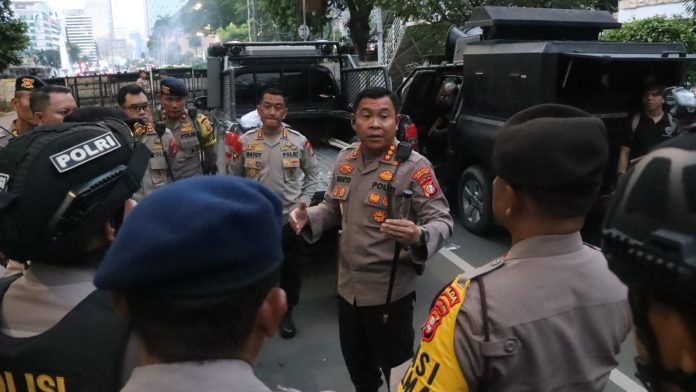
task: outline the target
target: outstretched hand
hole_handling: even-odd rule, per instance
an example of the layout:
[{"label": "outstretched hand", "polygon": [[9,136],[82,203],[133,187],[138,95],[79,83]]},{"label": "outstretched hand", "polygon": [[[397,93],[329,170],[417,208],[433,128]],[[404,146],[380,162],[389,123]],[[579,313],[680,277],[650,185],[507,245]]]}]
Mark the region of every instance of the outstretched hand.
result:
[{"label": "outstretched hand", "polygon": [[305,202],[301,202],[298,207],[291,211],[289,215],[289,222],[291,226],[297,235],[299,235],[304,226],[308,223],[307,206]]}]

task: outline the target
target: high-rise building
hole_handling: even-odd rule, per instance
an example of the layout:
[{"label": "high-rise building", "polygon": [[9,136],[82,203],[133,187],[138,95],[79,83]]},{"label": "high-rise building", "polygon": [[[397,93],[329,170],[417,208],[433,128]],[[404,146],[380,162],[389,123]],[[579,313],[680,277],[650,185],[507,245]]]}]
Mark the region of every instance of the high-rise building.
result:
[{"label": "high-rise building", "polygon": [[85,15],[91,17],[93,21],[93,34],[95,38],[113,38],[114,31],[114,27],[112,11],[112,4],[111,0],[85,0],[84,5]]},{"label": "high-rise building", "polygon": [[93,31],[93,21],[92,17],[86,15],[84,9],[72,9],[68,10],[64,10],[66,30],[66,33],[68,42],[76,44],[80,47],[80,56],[89,56],[92,61],[96,62],[98,58],[97,48]]},{"label": "high-rise building", "polygon": [[140,33],[138,32],[131,32],[129,35],[129,39],[132,41],[134,49],[134,53],[133,58],[139,58],[143,57],[142,55],[146,49],[143,39]]},{"label": "high-rise building", "polygon": [[618,3],[618,22],[630,22],[631,20],[642,19],[658,15],[669,16],[667,17],[675,16],[686,15],[686,11],[685,2],[681,0],[620,0]]},{"label": "high-rise building", "polygon": [[173,14],[186,4],[187,0],[146,0],[146,11],[148,34],[151,34],[155,23],[159,17],[167,17]]},{"label": "high-rise building", "polygon": [[51,49],[56,50],[60,50],[62,39],[62,28],[58,13],[48,5],[46,0],[14,0],[11,4],[14,13],[16,17],[25,22],[28,26],[28,33],[31,40],[29,48],[29,52],[34,52]]}]

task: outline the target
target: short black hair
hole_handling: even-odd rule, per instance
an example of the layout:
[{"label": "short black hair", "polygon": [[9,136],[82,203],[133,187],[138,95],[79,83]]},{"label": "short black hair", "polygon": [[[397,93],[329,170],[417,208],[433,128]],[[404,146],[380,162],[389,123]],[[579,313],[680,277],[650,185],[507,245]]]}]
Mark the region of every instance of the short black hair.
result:
[{"label": "short black hair", "polygon": [[362,100],[367,98],[372,99],[377,99],[385,97],[388,97],[391,101],[395,109],[397,108],[396,99],[392,92],[386,88],[377,86],[373,86],[364,89],[358,93],[353,102],[353,111],[357,110],[359,105]]},{"label": "short black hair", "polygon": [[47,85],[33,92],[30,97],[30,106],[32,113],[44,111],[50,103],[50,94],[53,93],[72,94],[72,90],[67,87],[55,85]]},{"label": "short black hair", "polygon": [[641,91],[643,95],[646,93],[653,91],[658,91],[661,93],[663,93],[666,87],[662,84],[658,82],[654,81],[650,81],[645,84],[644,85],[642,90]]},{"label": "short black hair", "polygon": [[65,117],[63,122],[95,122],[104,120],[110,118],[112,118],[124,121],[128,120],[128,117],[123,110],[114,108],[98,106],[86,106],[76,109]]},{"label": "short black hair", "polygon": [[124,293],[131,325],[135,333],[141,338],[146,352],[164,363],[238,358],[240,352],[251,333],[258,310],[271,289],[278,285],[280,273],[277,271],[264,279],[230,294],[207,298],[187,299],[180,299],[150,294],[146,291],[138,292]]},{"label": "short black hair", "polygon": [[537,208],[537,212],[551,219],[563,219],[581,217],[585,217],[590,211],[599,192],[600,184],[596,186],[589,186],[565,189],[553,189],[523,186],[516,186],[510,183],[510,185],[518,195],[528,198]]},{"label": "short black hair", "polygon": [[125,103],[126,97],[128,94],[137,95],[141,94],[147,95],[143,88],[138,85],[134,83],[130,83],[123,86],[119,89],[116,96],[117,102],[119,106],[123,106]]},{"label": "short black hair", "polygon": [[263,90],[261,94],[258,99],[257,105],[261,104],[263,100],[263,97],[267,94],[271,95],[282,96],[284,101],[285,105],[287,105],[287,98],[285,94],[281,89],[273,87],[271,87]]}]

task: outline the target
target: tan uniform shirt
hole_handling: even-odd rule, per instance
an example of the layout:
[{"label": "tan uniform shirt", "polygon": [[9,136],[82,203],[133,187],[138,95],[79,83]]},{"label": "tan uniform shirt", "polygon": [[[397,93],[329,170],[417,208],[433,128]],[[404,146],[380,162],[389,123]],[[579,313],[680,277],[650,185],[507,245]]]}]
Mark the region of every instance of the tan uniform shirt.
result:
[{"label": "tan uniform shirt", "polygon": [[258,129],[250,131],[241,136],[239,141],[242,145],[242,153],[229,161],[228,170],[230,174],[254,179],[268,187],[280,198],[283,204],[283,223],[287,222],[289,212],[298,206],[301,200],[309,205],[314,193],[318,189],[319,175],[317,161],[312,147],[308,140],[299,132],[284,127],[275,138],[269,138],[262,129]]},{"label": "tan uniform shirt", "polygon": [[[606,260],[600,251],[583,244],[579,232],[567,235],[533,237],[515,244],[505,256],[503,266],[482,276],[486,297],[490,330],[490,341],[485,343],[479,283],[472,279],[457,317],[453,338],[435,329],[447,324],[445,307],[433,307],[423,330],[423,339],[445,339],[440,343],[453,345],[460,368],[447,370],[448,359],[430,356],[430,366],[441,363],[440,373],[445,376],[448,371],[461,371],[470,391],[477,391],[484,373],[484,357],[488,357],[490,370],[486,378],[487,391],[603,391],[611,371],[617,365],[616,356],[632,325],[626,288],[608,268]],[[458,287],[466,287],[470,277],[465,274],[457,281]],[[467,391],[463,385],[449,385],[448,391]]]},{"label": "tan uniform shirt", "polygon": [[251,365],[241,360],[214,360],[203,362],[179,362],[163,364],[157,364],[142,366],[135,369],[130,379],[121,392],[146,392],[157,391],[180,392],[198,391],[221,392],[231,391],[258,392],[270,392],[269,388],[262,383],[254,374]]},{"label": "tan uniform shirt", "polygon": [[431,164],[426,158],[416,152],[412,152],[409,158],[398,166],[394,158],[396,144],[392,146],[383,156],[365,163],[358,142],[339,152],[332,176],[331,182],[322,204],[308,209],[309,222],[311,233],[305,233],[305,238],[312,242],[318,240],[322,232],[342,223],[339,256],[338,292],[345,300],[358,306],[381,305],[385,303],[394,250],[395,241],[379,231],[381,224],[387,217],[387,187],[394,187],[392,200],[394,213],[398,218],[405,188],[414,191],[408,218],[429,230],[430,238],[426,245],[427,252],[401,251],[392,297],[393,302],[415,291],[417,276],[413,262],[423,262],[439,250],[452,235],[453,223],[448,204],[435,177]]},{"label": "tan uniform shirt", "polygon": [[172,181],[171,177],[168,172],[168,167],[171,167],[173,159],[176,155],[177,149],[176,140],[171,132],[167,129],[161,138],[156,134],[152,124],[148,124],[147,128],[140,131],[136,129],[133,135],[151,151],[150,159],[143,178],[141,188],[133,195],[133,199],[139,201],[147,195]]},{"label": "tan uniform shirt", "polygon": [[[202,163],[205,161],[211,162],[212,166],[216,164],[216,157],[214,149],[216,141],[212,128],[207,118],[202,115],[198,115],[197,120],[200,127],[200,135],[196,130],[195,126],[185,112],[180,119],[170,119],[164,116],[166,125],[176,140],[177,151],[172,166],[175,181],[181,179],[203,174]],[[201,154],[204,156],[202,161]]]}]

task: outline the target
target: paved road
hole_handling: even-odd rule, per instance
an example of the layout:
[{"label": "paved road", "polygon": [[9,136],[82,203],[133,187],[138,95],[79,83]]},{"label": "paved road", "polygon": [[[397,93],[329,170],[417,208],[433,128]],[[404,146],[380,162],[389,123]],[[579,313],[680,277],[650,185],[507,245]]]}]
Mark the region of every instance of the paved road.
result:
[{"label": "paved road", "polygon": [[[255,366],[255,371],[262,380],[273,389],[279,386],[296,388],[306,392],[329,390],[342,392],[353,390],[340,351],[337,320],[337,298],[335,294],[336,270],[335,250],[329,243],[317,248],[309,247],[306,254],[311,255],[304,265],[304,279],[300,303],[294,312],[299,331],[294,339],[286,340],[276,337],[267,341]],[[457,222],[450,246],[431,259],[417,289],[417,299],[414,320],[414,328],[419,329],[428,312],[428,306],[437,292],[464,269],[479,266],[503,253],[509,247],[509,238],[502,228],[486,239],[469,233]],[[617,371],[613,372],[606,392],[634,391],[644,391],[637,380],[632,376],[635,372],[632,359],[635,354],[630,336],[618,357],[620,364]],[[317,152],[324,163],[334,156],[335,152],[318,147]],[[587,234],[595,239],[598,223],[593,221]]]}]

